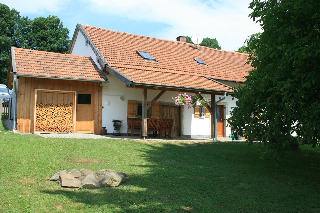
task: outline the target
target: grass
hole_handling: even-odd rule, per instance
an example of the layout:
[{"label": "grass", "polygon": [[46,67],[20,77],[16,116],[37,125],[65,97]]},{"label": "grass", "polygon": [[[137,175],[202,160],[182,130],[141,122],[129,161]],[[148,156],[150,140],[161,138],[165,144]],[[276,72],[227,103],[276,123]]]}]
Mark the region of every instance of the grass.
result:
[{"label": "grass", "polygon": [[[33,135],[26,135],[14,134],[6,130],[0,124],[0,212],[320,212],[320,148],[313,149],[309,146],[303,146],[299,152],[287,152],[281,161],[260,158],[259,148],[257,144],[248,147],[246,143],[194,143],[168,142],[164,143],[143,141],[118,140],[60,139],[48,139]],[[106,188],[95,190],[62,188],[55,182],[47,181],[53,174],[64,169],[70,170],[74,168],[85,168],[93,170],[112,169],[126,173],[128,177],[127,182],[118,188]]]}]

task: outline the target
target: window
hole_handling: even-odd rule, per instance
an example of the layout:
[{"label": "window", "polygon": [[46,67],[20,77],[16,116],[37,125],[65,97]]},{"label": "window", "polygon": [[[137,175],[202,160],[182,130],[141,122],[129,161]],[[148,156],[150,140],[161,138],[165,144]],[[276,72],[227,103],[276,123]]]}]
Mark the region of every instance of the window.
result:
[{"label": "window", "polygon": [[[143,113],[142,108],[142,103],[137,103],[137,108],[136,113],[137,111],[136,117],[142,117],[142,111]],[[147,116],[148,118],[151,117],[152,113],[152,107],[150,107],[147,111]]]},{"label": "window", "polygon": [[208,110],[204,107],[203,107],[198,106],[194,107],[194,117],[197,118],[208,118],[210,117],[210,113],[209,110]]},{"label": "window", "polygon": [[151,61],[155,61],[157,60],[153,57],[147,52],[140,51],[136,51],[143,59]]},{"label": "window", "polygon": [[78,94],[77,103],[78,104],[91,104],[91,94]]},{"label": "window", "polygon": [[221,106],[217,106],[216,117],[217,121],[221,121],[222,123],[223,120],[223,116],[222,118],[223,114],[223,111],[222,113],[223,108]]},{"label": "window", "polygon": [[[138,102],[134,100],[128,100],[127,115],[127,117],[136,117],[141,118],[142,116],[142,102]],[[150,117],[155,118],[160,118],[160,103],[158,102],[156,102],[152,105],[153,106],[149,108],[147,112],[147,115],[150,119]]]},{"label": "window", "polygon": [[198,62],[198,63],[202,65],[206,65],[206,63],[199,59],[195,58],[193,59]]},{"label": "window", "polygon": [[8,93],[8,88],[2,87],[0,87],[0,92],[3,93]]},{"label": "window", "polygon": [[142,116],[142,104],[141,103],[137,103],[137,112],[136,116]]},{"label": "window", "polygon": [[200,107],[200,118],[204,118],[205,116],[205,107]]}]

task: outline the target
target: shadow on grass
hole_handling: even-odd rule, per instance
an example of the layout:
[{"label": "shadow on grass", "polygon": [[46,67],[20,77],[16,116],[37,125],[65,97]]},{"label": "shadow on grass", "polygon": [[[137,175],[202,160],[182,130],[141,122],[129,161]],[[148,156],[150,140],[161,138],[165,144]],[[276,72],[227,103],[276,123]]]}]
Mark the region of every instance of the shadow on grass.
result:
[{"label": "shadow on grass", "polygon": [[320,197],[318,192],[320,188],[320,154],[313,151],[307,150],[299,152],[288,152],[281,162],[273,160],[261,160],[258,145],[248,146],[243,143],[207,143],[205,144],[164,144],[160,146],[150,145],[151,149],[142,150],[142,157],[146,159],[148,164],[139,167],[147,167],[147,172],[143,174],[128,174],[128,181],[122,186],[115,188],[107,188],[95,190],[71,190],[63,189],[41,191],[50,194],[68,197],[74,202],[78,202],[90,206],[98,206],[99,210],[108,209],[127,212],[133,211],[146,212],[182,212],[186,211],[207,212],[287,212],[317,211],[320,207],[317,201]]},{"label": "shadow on grass", "polygon": [[4,122],[5,122],[4,119],[1,119],[0,126],[0,131],[7,130],[5,131],[9,130],[6,126]]}]

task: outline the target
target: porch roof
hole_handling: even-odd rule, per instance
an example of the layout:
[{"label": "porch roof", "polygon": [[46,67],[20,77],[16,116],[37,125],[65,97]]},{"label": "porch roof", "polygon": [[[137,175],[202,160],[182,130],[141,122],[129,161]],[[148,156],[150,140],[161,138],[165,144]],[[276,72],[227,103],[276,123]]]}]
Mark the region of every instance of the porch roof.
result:
[{"label": "porch roof", "polygon": [[68,80],[91,81],[105,82],[107,79],[103,72],[101,72],[92,59],[88,57],[84,56],[80,56],[68,54],[64,54],[51,52],[41,51],[12,47],[11,51],[12,57],[12,62],[13,72],[19,76],[23,76],[43,78],[65,79]]},{"label": "porch roof", "polygon": [[[88,42],[102,61],[101,65],[110,73],[117,77],[128,85],[147,85],[159,87],[169,87],[183,89],[203,90],[212,91],[232,91],[230,87],[219,82],[219,80],[241,83],[245,81],[245,77],[252,68],[247,62],[248,54],[219,50],[202,46],[197,47],[190,43],[167,40],[109,30],[101,28],[78,24],[75,35],[80,31],[86,38]],[[141,51],[149,53],[155,60],[145,60],[136,51]],[[199,64],[195,59],[199,59],[207,65]]]}]

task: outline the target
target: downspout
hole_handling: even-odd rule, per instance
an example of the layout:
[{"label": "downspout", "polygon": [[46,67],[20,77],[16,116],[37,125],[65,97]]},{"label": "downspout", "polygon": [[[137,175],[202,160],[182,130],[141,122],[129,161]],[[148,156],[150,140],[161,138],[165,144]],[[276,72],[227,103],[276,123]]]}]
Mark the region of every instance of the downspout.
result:
[{"label": "downspout", "polygon": [[18,86],[18,82],[17,75],[15,74],[13,74],[14,79],[13,82],[13,98],[12,96],[13,100],[13,131],[16,130],[17,130],[17,100]]},{"label": "downspout", "polygon": [[9,112],[8,119],[8,120],[12,119],[12,93],[11,96],[9,99],[9,111],[8,114]]},{"label": "downspout", "polygon": [[217,141],[217,104],[222,101],[226,98],[226,92],[224,92],[224,97],[219,100],[216,102],[215,103],[215,118],[214,131],[215,141]]}]

